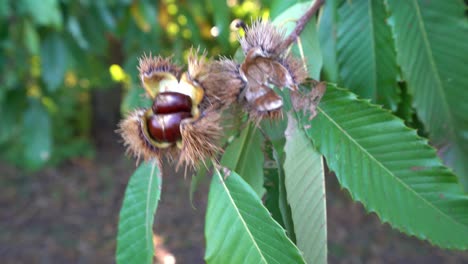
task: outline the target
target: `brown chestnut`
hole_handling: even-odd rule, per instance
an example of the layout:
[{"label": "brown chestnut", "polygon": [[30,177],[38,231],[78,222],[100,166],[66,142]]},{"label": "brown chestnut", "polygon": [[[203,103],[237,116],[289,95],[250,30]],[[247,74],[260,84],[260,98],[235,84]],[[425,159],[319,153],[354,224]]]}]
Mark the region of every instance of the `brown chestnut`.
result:
[{"label": "brown chestnut", "polygon": [[192,106],[192,101],[190,97],[184,94],[179,93],[175,92],[162,92],[157,95],[155,99],[153,104],[152,109],[155,114],[165,114],[177,112],[191,112]]},{"label": "brown chestnut", "polygon": [[281,109],[283,105],[283,103],[282,99],[274,90],[267,88],[265,89],[267,89],[265,93],[255,98],[253,105],[257,111],[262,112],[276,111]]},{"label": "brown chestnut", "polygon": [[186,118],[190,118],[191,114],[188,112],[175,112],[177,113],[165,114],[159,114],[150,116],[147,120],[147,124],[149,135],[155,140],[159,142],[175,142],[180,139],[181,139],[180,126],[181,121]]}]

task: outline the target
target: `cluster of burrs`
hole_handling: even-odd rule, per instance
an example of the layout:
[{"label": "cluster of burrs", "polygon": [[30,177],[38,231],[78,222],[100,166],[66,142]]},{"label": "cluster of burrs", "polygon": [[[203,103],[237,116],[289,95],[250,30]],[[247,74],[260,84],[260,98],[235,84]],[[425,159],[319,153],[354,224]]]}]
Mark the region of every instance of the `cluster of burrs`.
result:
[{"label": "cluster of burrs", "polygon": [[292,56],[288,51],[289,45],[285,45],[285,31],[275,27],[271,22],[258,20],[247,26],[241,21],[236,22],[236,27],[244,29],[245,34],[239,39],[245,58],[241,64],[227,58],[217,60],[209,59],[204,54],[200,55],[193,48],[189,56],[186,72],[167,58],[144,56],[140,59],[139,72],[142,85],[153,103],[151,108],[134,110],[120,124],[120,132],[130,153],[139,158],[160,160],[164,155],[178,161],[178,166],[182,164],[196,167],[208,158],[213,157],[222,150],[218,142],[224,133],[221,125],[222,112],[232,105],[240,105],[248,114],[251,121],[257,123],[264,118],[278,118],[282,116],[283,100],[272,87],[291,89],[291,93],[297,93],[299,85],[305,81],[307,72],[302,61]]}]

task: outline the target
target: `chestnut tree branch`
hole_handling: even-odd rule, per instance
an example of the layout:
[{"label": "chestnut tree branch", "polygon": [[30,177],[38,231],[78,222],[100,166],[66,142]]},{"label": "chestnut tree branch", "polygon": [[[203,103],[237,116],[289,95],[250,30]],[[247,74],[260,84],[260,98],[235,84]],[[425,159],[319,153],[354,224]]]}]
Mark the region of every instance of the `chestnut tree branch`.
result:
[{"label": "chestnut tree branch", "polygon": [[303,16],[298,19],[296,25],[294,29],[290,34],[284,41],[282,44],[282,49],[286,49],[298,38],[313,15],[315,15],[318,10],[325,1],[326,0],[315,0],[312,6],[305,12]]}]

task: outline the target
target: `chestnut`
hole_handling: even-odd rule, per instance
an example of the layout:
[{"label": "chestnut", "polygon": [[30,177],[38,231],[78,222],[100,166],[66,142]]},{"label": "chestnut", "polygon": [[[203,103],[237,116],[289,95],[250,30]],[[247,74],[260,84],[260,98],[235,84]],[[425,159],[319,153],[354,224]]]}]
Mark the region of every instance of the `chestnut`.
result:
[{"label": "chestnut", "polygon": [[188,112],[175,112],[177,113],[163,114],[158,114],[150,116],[146,121],[149,134],[153,139],[159,142],[168,142],[172,143],[177,141],[181,139],[180,126],[181,121],[186,118],[190,118],[191,114]]},{"label": "chestnut", "polygon": [[253,104],[256,110],[260,112],[264,112],[275,111],[279,110],[282,108],[283,104],[282,98],[273,90],[268,88],[263,88],[265,89],[265,93],[264,94],[259,96],[254,100]]},{"label": "chestnut", "polygon": [[157,95],[155,99],[153,104],[152,109],[155,114],[165,114],[179,112],[191,112],[192,106],[192,101],[190,97],[184,94],[179,93],[175,92],[162,92]]}]

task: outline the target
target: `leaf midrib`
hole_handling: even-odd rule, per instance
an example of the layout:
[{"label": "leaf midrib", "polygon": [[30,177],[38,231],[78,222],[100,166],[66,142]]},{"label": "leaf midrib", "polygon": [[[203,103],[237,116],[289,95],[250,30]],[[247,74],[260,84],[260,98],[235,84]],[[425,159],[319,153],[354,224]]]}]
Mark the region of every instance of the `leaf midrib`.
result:
[{"label": "leaf midrib", "polygon": [[368,0],[368,11],[370,22],[371,43],[372,53],[372,58],[373,69],[372,73],[373,93],[374,100],[377,101],[377,77],[376,54],[375,41],[376,41],[373,22],[374,24],[374,19],[372,9],[372,1],[374,0]]},{"label": "leaf midrib", "polygon": [[249,147],[247,146],[251,146],[251,144],[254,138],[254,134],[253,136],[254,131],[251,125],[249,125],[247,134],[243,142],[242,143],[241,152],[240,150],[238,158],[236,161],[236,166],[235,171],[238,173],[244,173],[244,169],[247,164],[245,161],[247,158],[246,152],[247,152]]},{"label": "leaf midrib", "polygon": [[[447,103],[448,103],[443,87],[440,76],[440,73],[435,62],[431,47],[429,42],[424,23],[422,19],[421,12],[419,6],[415,0],[411,0],[412,3],[416,10],[416,14],[418,22],[419,28],[421,29],[422,37],[425,48],[431,67],[437,82],[436,89],[443,100],[440,100],[443,102],[443,106],[448,116],[449,127],[456,128],[456,124],[453,120],[453,114],[450,108]],[[449,131],[452,137],[456,138],[458,136],[451,131]]]},{"label": "leaf midrib", "polygon": [[235,211],[239,218],[247,233],[258,252],[260,256],[264,263],[268,263],[267,262],[260,249],[252,233],[251,233],[249,228],[242,215],[238,209],[230,192],[225,182],[219,171],[215,174],[217,174],[223,188],[235,210]]},{"label": "leaf midrib", "polygon": [[466,226],[446,214],[437,207],[419,195],[415,190],[411,188],[399,178],[385,166],[380,162],[355,140],[351,135],[347,133],[345,129],[343,128],[337,123],[319,106],[316,108],[339,130],[353,143],[364,153],[380,167],[385,171],[387,175],[392,176],[391,178],[397,180],[395,181],[412,193],[430,208],[432,208],[441,215],[448,219],[455,224],[459,226],[463,229],[466,229]]},{"label": "leaf midrib", "polygon": [[238,170],[242,168],[243,168],[242,164],[245,164],[244,160],[246,156],[245,153],[247,150],[246,144],[252,140],[252,135],[251,137],[252,131],[252,126],[249,124],[246,129],[247,129],[246,135],[245,136],[240,143],[239,147],[239,151],[236,152],[237,155],[234,157],[235,161],[233,164],[235,164],[235,167],[231,169],[240,174],[243,172]]},{"label": "leaf midrib", "polygon": [[[325,194],[324,169],[323,157],[319,152],[320,158],[310,156],[311,147],[316,153],[317,151],[313,146],[312,142],[308,139],[307,134],[299,125],[301,119],[296,111],[295,116],[288,114],[288,118],[294,119],[294,132],[286,136],[286,143],[284,148],[286,155],[284,166],[285,171],[294,168],[294,161],[304,166],[297,167],[295,172],[290,171],[295,177],[294,183],[286,177],[285,182],[285,186],[293,190],[298,184],[302,185],[303,193],[291,192],[287,192],[287,197],[290,202],[291,212],[294,220],[294,214],[300,214],[299,210],[303,205],[304,201],[313,207],[308,207],[309,212],[317,212],[317,208],[321,208],[320,212],[316,213],[316,220],[309,219],[305,222],[300,220],[300,217],[294,221],[295,232],[300,231],[306,232],[302,238],[307,240],[306,244],[302,244],[302,250],[306,250],[312,246],[320,244],[320,249],[310,253],[303,253],[304,258],[313,256],[314,260],[309,263],[317,263],[317,259],[321,257],[321,251],[326,245],[326,205],[324,197]],[[315,226],[312,230],[303,226],[306,224],[316,223],[317,220],[321,225],[318,231]],[[309,241],[305,236],[311,236],[313,243],[308,244]],[[296,238],[298,248],[300,240],[300,234]],[[320,163],[320,168],[313,170],[316,166],[316,163]],[[316,239],[320,236],[320,241],[325,241],[325,243],[321,243]],[[312,162],[311,158],[318,159]],[[325,234],[320,233],[324,229]],[[308,155],[301,155],[301,153],[308,154]]]},{"label": "leaf midrib", "polygon": [[[146,215],[145,217],[146,231],[152,229],[151,226],[152,221],[149,219],[149,215],[153,215],[150,211],[150,197],[152,193],[151,192],[151,187],[154,175],[154,171],[156,166],[156,162],[153,162],[151,170],[150,177],[147,189],[146,206]],[[149,232],[145,232],[145,237],[148,250],[149,249],[153,248],[152,244],[152,240],[149,236]]]}]

